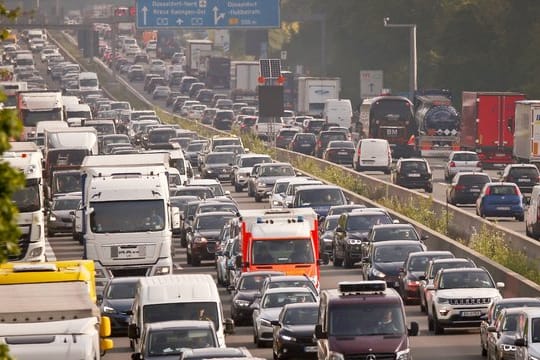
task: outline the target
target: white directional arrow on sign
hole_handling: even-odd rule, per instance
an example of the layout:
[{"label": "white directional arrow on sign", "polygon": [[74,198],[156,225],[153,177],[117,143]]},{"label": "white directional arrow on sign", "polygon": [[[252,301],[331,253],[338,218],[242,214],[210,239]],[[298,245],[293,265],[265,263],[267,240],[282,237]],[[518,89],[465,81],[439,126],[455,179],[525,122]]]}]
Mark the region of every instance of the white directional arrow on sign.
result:
[{"label": "white directional arrow on sign", "polygon": [[183,21],[181,18],[178,18],[176,21],[177,25],[182,25]]},{"label": "white directional arrow on sign", "polygon": [[147,16],[148,8],[145,6],[143,6],[143,8],[141,10],[143,14],[143,25],[147,25]]},{"label": "white directional arrow on sign", "polygon": [[215,5],[213,9],[214,15],[214,25],[217,25],[219,20],[222,19],[224,19],[225,15],[225,13],[220,13],[218,16],[219,8],[216,6]]}]

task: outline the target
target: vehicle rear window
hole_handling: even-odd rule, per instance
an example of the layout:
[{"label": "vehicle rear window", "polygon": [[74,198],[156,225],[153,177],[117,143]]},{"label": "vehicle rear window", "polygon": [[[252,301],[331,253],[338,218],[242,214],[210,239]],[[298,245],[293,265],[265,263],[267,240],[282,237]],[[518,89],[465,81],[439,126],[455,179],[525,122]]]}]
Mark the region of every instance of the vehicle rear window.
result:
[{"label": "vehicle rear window", "polygon": [[454,155],[452,160],[455,161],[478,161],[479,159],[478,155],[473,153],[459,153]]},{"label": "vehicle rear window", "polygon": [[423,172],[427,171],[427,167],[425,163],[420,161],[415,162],[411,161],[406,161],[408,162],[403,162],[401,166],[403,171],[423,171]]},{"label": "vehicle rear window", "polygon": [[292,137],[298,132],[293,130],[288,130],[286,131],[281,131],[279,135],[282,136],[288,137]]},{"label": "vehicle rear window", "polygon": [[509,174],[510,175],[514,177],[538,177],[539,173],[537,169],[532,167],[523,167],[519,168],[514,168],[510,169]]},{"label": "vehicle rear window", "polygon": [[517,193],[517,189],[515,186],[505,185],[497,185],[495,186],[490,186],[490,194],[493,195],[516,195]]},{"label": "vehicle rear window", "polygon": [[463,185],[471,185],[484,184],[490,182],[490,180],[488,176],[478,175],[463,175],[459,177],[459,183]]}]

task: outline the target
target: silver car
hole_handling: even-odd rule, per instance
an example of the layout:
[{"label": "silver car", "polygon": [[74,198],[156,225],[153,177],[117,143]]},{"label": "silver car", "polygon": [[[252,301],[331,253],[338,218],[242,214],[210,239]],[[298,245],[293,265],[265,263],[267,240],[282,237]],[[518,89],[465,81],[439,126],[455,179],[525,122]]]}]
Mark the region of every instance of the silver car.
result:
[{"label": "silver car", "polygon": [[450,181],[457,173],[462,172],[482,172],[482,165],[479,158],[477,153],[469,151],[455,151],[450,153],[448,161],[445,165],[444,176],[446,181]]},{"label": "silver car", "polygon": [[47,217],[47,233],[49,237],[53,236],[57,233],[62,233],[60,232],[68,233],[72,232],[74,215],[70,214],[77,209],[81,200],[81,195],[65,195],[53,199],[50,211]]}]

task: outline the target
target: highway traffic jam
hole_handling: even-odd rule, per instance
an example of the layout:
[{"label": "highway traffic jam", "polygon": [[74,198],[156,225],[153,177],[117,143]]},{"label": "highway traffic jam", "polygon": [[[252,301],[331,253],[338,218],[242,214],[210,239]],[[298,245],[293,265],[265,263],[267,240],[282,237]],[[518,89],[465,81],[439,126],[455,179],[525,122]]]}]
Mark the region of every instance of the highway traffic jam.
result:
[{"label": "highway traffic jam", "polygon": [[[26,186],[15,193],[13,200],[19,210],[20,254],[0,266],[2,293],[0,300],[0,340],[16,359],[203,359],[246,358],[354,360],[407,359],[505,359],[528,360],[540,358],[540,297],[503,297],[505,283],[469,258],[431,247],[429,237],[411,224],[398,221],[384,208],[352,203],[341,187],[326,183],[268,155],[246,149],[242,139],[258,138],[272,146],[316,157],[428,194],[443,186],[445,199],[452,206],[467,205],[478,217],[513,219],[531,238],[540,239],[540,173],[534,162],[540,155],[534,126],[540,103],[518,93],[464,92],[461,113],[452,106],[453,96],[448,90],[419,91],[413,99],[387,94],[365,100],[354,112],[350,100],[339,99],[339,78],[298,77],[283,71],[286,109],[281,119],[258,117],[257,82],[259,63],[207,57],[204,74],[192,60],[212,44],[209,40],[173,39],[183,45],[165,47],[154,37],[118,36],[118,41],[106,40],[107,24],[94,25],[101,35],[99,68],[121,78],[158,110],[138,109],[128,101],[114,99],[102,88],[103,76],[85,69],[50,34],[42,29],[15,30],[2,44],[4,107],[16,110],[25,130],[1,159],[26,174]],[[228,133],[209,137],[164,120],[164,111]],[[306,89],[319,83],[336,90],[317,104]],[[230,64],[226,73],[209,74],[224,63]],[[504,102],[504,114],[487,111]],[[433,345],[452,344],[442,352]]]}]

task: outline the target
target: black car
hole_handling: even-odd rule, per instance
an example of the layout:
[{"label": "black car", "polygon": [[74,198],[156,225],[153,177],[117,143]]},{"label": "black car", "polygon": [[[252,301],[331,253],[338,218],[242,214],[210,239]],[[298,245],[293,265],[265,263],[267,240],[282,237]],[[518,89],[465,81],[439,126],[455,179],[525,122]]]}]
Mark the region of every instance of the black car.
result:
[{"label": "black car", "polygon": [[276,271],[257,271],[253,272],[245,272],[241,274],[236,284],[228,287],[228,289],[233,295],[231,306],[231,318],[234,320],[235,324],[240,324],[251,325],[253,308],[251,306],[254,301],[260,293],[260,290],[265,279],[269,276],[277,276],[284,275],[284,273]]},{"label": "black car", "polygon": [[280,130],[276,137],[276,147],[287,149],[292,140],[296,134],[300,132],[300,130],[295,128],[285,128]]},{"label": "black car", "polygon": [[501,176],[501,182],[512,182],[516,184],[519,188],[522,194],[526,194],[530,195],[534,186],[540,184],[540,172],[537,167],[533,164],[509,164],[504,170]]},{"label": "black car", "polygon": [[189,227],[186,232],[187,244],[187,263],[193,266],[200,266],[201,260],[210,260],[214,261],[221,230],[227,221],[236,216],[232,212],[226,211],[222,211],[220,212],[211,212],[199,214],[194,218],[192,226]]},{"label": "black car", "polygon": [[400,271],[398,280],[399,284],[399,292],[405,304],[420,303],[419,278],[425,272],[428,262],[434,259],[441,259],[454,258],[454,255],[449,251],[427,251],[423,252],[416,252],[410,253],[403,267]]},{"label": "black car", "polygon": [[390,224],[394,221],[388,214],[382,211],[371,211],[367,210],[365,211],[345,213],[341,214],[335,232],[333,244],[333,266],[340,266],[351,267],[357,262],[362,261],[362,242],[366,239],[369,232],[375,224]]},{"label": "black car", "polygon": [[219,130],[231,130],[231,127],[234,120],[234,112],[231,110],[217,110],[214,118],[212,126]]},{"label": "black car", "polygon": [[314,334],[318,318],[319,305],[316,303],[296,303],[285,305],[280,312],[278,320],[272,321],[273,329],[273,359],[304,358],[317,358],[317,343]]},{"label": "black car", "polygon": [[214,94],[213,90],[209,89],[205,89],[203,88],[198,91],[195,97],[195,100],[197,100],[202,104],[206,105],[210,105],[212,98]]},{"label": "black car", "polygon": [[324,221],[319,228],[319,243],[320,259],[325,263],[323,264],[328,264],[333,252],[333,247],[332,247],[335,229],[337,226],[340,215],[332,215],[326,217]]},{"label": "black car", "polygon": [[427,193],[433,193],[432,175],[430,167],[428,163],[425,159],[399,159],[392,174],[392,182],[397,185],[400,186],[413,189],[423,189]]},{"label": "black car", "polygon": [[198,158],[199,154],[203,149],[204,145],[208,142],[204,140],[192,140],[184,151],[185,158],[191,163],[192,167],[198,167]]},{"label": "black car", "polygon": [[326,148],[323,153],[322,158],[328,161],[339,164],[344,164],[348,165],[352,164],[355,150],[354,142],[346,140],[333,140],[328,143]]},{"label": "black car", "polygon": [[151,129],[148,133],[148,138],[144,144],[147,149],[170,149],[171,145],[168,141],[176,136],[176,131],[174,128],[164,127],[156,127],[158,128]]},{"label": "black car", "polygon": [[233,164],[235,159],[235,152],[211,152],[205,156],[201,171],[201,176],[204,178],[217,179],[221,181],[230,181],[233,168]]},{"label": "black car", "polygon": [[425,245],[419,241],[409,240],[394,240],[375,243],[371,246],[367,257],[362,259],[363,267],[363,277],[367,280],[378,280],[385,281],[388,287],[398,288],[399,284],[398,279],[399,275],[399,271],[404,265],[409,253],[425,251],[426,249]]},{"label": "black car", "polygon": [[308,155],[313,155],[315,150],[316,138],[315,134],[309,133],[297,133],[293,138],[289,146],[289,150],[300,153]]},{"label": "black car", "polygon": [[312,118],[314,119],[309,119],[305,120],[303,128],[303,131],[308,133],[312,133],[316,135],[317,135],[322,131],[323,127],[326,123],[326,120],[322,119],[318,119]]},{"label": "black car", "polygon": [[174,91],[170,91],[168,96],[166,100],[166,106],[172,106],[174,102],[175,99],[179,96],[181,96],[181,94],[179,91],[173,90]]},{"label": "black car", "polygon": [[327,216],[337,215],[341,215],[343,213],[350,212],[356,209],[361,209],[366,208],[366,206],[362,204],[346,204],[348,205],[344,205],[332,206],[329,210]]},{"label": "black car", "polygon": [[98,303],[102,316],[109,316],[111,323],[111,329],[113,334],[127,334],[132,304],[134,300],[139,277],[114,277],[108,281],[103,290],[103,295],[98,295]]},{"label": "black car", "polygon": [[318,135],[315,151],[315,155],[320,158],[322,158],[323,154],[327,147],[329,142],[334,140],[343,141],[348,141],[347,136],[343,132],[337,131],[333,131],[329,130],[327,131],[321,131]]},{"label": "black car", "polygon": [[485,184],[492,181],[491,180],[488,174],[480,172],[460,172],[455,175],[447,191],[447,202],[452,205],[463,204],[475,204]]},{"label": "black car", "polygon": [[207,201],[201,202],[198,207],[196,211],[196,215],[211,212],[222,212],[227,211],[233,214],[238,214],[239,212],[238,206],[234,200],[229,199],[225,200],[226,199],[219,199],[221,200]]},{"label": "black car", "polygon": [[487,359],[497,359],[495,360],[515,359],[515,354],[516,350],[515,341],[519,336],[519,331],[518,333],[521,309],[516,309],[508,308],[500,311],[498,315],[494,326],[488,327],[487,346]]}]

